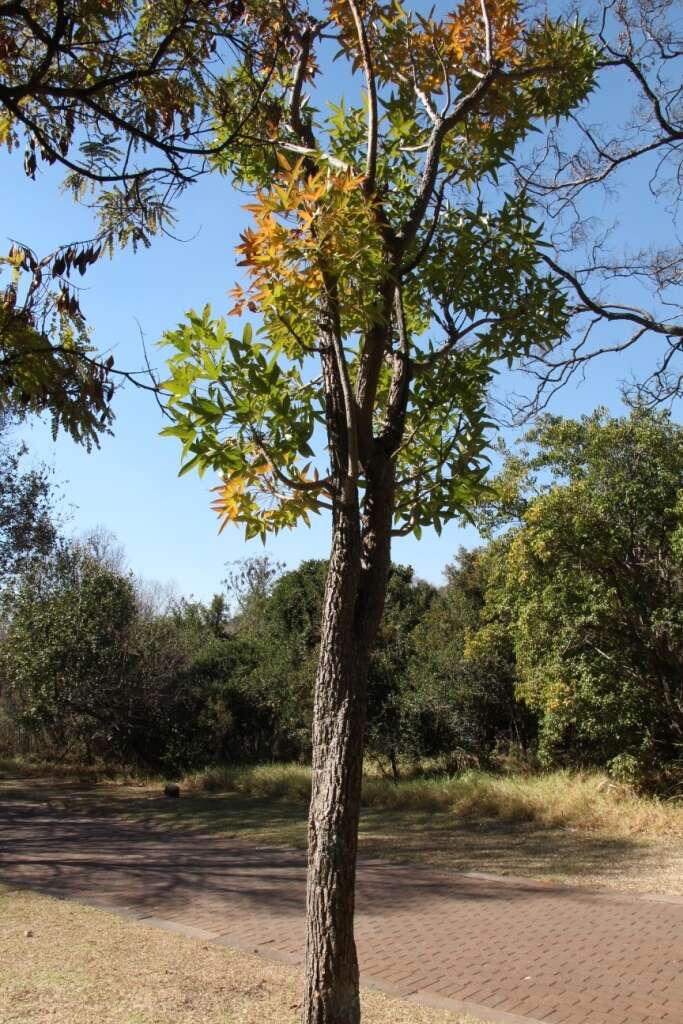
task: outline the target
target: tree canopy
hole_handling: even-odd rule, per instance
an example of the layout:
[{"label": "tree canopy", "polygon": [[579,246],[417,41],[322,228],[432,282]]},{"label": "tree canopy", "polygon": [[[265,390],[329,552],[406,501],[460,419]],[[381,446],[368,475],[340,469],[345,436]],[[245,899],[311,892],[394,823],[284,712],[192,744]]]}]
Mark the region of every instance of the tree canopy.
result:
[{"label": "tree canopy", "polygon": [[[28,240],[15,240],[0,267],[11,274],[0,294],[0,407],[15,414],[50,412],[54,429],[63,428],[77,441],[90,446],[112,425],[113,381],[124,378],[141,386],[143,379],[126,368],[115,367],[113,357],[99,355],[85,329],[77,282],[90,266],[117,247],[149,245],[152,236],[173,226],[173,204],[183,190],[208,168],[210,156],[221,152],[213,137],[216,112],[230,118],[232,97],[221,77],[237,42],[244,5],[210,0],[197,3],[186,0],[109,0],[100,4],[75,0],[11,0],[0,5],[0,146],[22,155],[25,174],[35,180],[41,166],[57,165],[65,170],[64,188],[76,199],[91,206],[97,218],[91,239],[66,238],[54,252],[36,254]],[[251,108],[242,104],[232,126],[237,132],[250,117]],[[252,70],[256,97],[262,68]]]},{"label": "tree canopy", "polygon": [[[262,323],[237,332],[206,309],[165,337],[172,348],[169,409],[177,422],[164,432],[180,437],[187,457],[183,470],[212,468],[225,476],[215,505],[224,522],[242,521],[249,537],[293,525],[361,483],[376,444],[395,461],[394,520],[400,533],[437,525],[468,507],[485,473],[486,392],[494,363],[552,345],[566,330],[568,310],[559,281],[540,264],[541,231],[524,192],[502,195],[494,185],[510,154],[539,122],[568,113],[590,91],[595,52],[582,25],[544,20],[527,24],[514,3],[498,3],[482,12],[465,4],[442,21],[410,14],[395,5],[332,4],[324,17],[293,8],[288,17],[289,51],[275,66],[266,94],[271,120],[255,128],[256,138],[224,148],[219,164],[255,196],[248,206],[254,220],[237,249],[247,279],[233,291],[233,316],[259,314]],[[330,103],[327,67],[335,50],[345,63],[345,86],[354,91],[360,73],[367,87],[355,105],[340,94]],[[326,419],[335,440],[331,470],[320,461],[316,429]],[[322,374],[308,365],[320,359]]]},{"label": "tree canopy", "polygon": [[484,624],[470,641],[470,654],[477,657],[499,646],[502,631],[516,653],[517,693],[540,717],[540,756],[546,763],[579,762],[607,765],[631,781],[664,774],[680,759],[683,739],[683,694],[681,690],[683,486],[683,447],[680,427],[665,414],[653,415],[638,409],[629,418],[609,419],[603,410],[577,421],[548,417],[527,435],[528,450],[509,456],[499,482],[501,497],[492,521],[512,527],[496,544],[497,554],[486,592]]}]

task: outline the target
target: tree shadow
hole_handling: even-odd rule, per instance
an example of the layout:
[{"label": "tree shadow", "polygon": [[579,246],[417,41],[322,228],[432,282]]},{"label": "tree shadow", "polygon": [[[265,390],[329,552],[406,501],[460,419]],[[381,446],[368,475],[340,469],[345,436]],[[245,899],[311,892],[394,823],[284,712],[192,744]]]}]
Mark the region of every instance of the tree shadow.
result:
[{"label": "tree shadow", "polygon": [[[233,842],[216,847],[226,871],[263,871],[254,896],[280,907],[282,878],[277,872],[300,870],[306,839],[306,806],[230,793],[186,793],[178,801],[163,797],[158,789],[58,779],[13,779],[0,780],[0,810],[6,831],[21,833],[21,846],[29,854],[51,861],[55,879],[61,870],[60,882],[77,871],[73,863],[60,863],[60,851],[78,841],[92,878],[106,875],[106,868],[96,866],[106,847],[113,857],[118,850],[132,876],[130,887],[140,904],[156,902],[162,893],[184,892],[201,885],[208,894],[229,891],[229,879],[216,877],[212,866],[194,855],[203,837]],[[596,886],[622,883],[657,890],[657,857],[683,863],[683,843],[661,844],[634,837],[613,837],[576,830],[542,827],[538,823],[456,818],[453,814],[368,808],[361,813],[360,850],[362,862],[412,863],[452,872],[479,872],[539,880],[547,884],[567,882]],[[270,858],[261,850],[253,862],[254,843],[268,845]],[[147,894],[141,880],[149,878]],[[95,850],[94,857],[87,858],[87,850]],[[268,872],[276,871],[269,884]],[[245,878],[238,881],[244,892]]]}]

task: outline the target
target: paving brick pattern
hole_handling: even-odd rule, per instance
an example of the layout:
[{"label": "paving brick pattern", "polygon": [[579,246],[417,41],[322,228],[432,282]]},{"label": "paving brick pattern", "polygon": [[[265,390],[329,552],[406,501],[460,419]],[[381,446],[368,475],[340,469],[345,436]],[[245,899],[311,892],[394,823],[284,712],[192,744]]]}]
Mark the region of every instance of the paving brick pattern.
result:
[{"label": "paving brick pattern", "polygon": [[[514,879],[440,872],[420,867],[363,860],[359,867],[356,932],[363,982],[417,1001],[469,1010],[492,1020],[552,1024],[683,1024],[683,900],[587,891]],[[173,832],[51,809],[48,805],[3,801],[0,793],[0,880],[123,912],[167,928],[294,963],[301,962],[304,936],[305,865],[300,852],[206,835]]]}]

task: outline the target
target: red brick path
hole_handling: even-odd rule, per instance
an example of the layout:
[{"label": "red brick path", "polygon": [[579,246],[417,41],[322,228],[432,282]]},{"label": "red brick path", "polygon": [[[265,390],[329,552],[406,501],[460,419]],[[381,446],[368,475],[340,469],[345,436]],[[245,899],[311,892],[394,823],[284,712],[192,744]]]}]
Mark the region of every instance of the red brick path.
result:
[{"label": "red brick path", "polygon": [[[530,1020],[550,1024],[683,1024],[683,901],[586,891],[525,881],[441,872],[419,867],[362,861],[358,871],[357,936],[363,982],[423,1003],[463,1010],[491,1020],[521,1024]],[[302,854],[288,849],[255,846],[236,840],[156,829],[3,798],[0,792],[0,880],[127,913],[163,927],[296,964],[302,958],[305,874]]]}]

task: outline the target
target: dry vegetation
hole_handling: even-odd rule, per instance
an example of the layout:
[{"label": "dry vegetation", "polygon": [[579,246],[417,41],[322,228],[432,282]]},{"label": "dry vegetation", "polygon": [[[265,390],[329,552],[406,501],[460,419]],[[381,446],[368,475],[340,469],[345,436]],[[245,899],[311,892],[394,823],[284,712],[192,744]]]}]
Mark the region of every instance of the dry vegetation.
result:
[{"label": "dry vegetation", "polygon": [[[127,921],[102,911],[26,892],[0,890],[0,1021],[4,1024],[296,1024],[301,977],[297,970],[203,942],[158,931],[142,923]],[[364,1024],[477,1024],[468,1018],[399,1001],[374,992],[364,992]]]},{"label": "dry vegetation", "polygon": [[[640,796],[600,774],[493,775],[471,772],[456,777],[436,776],[401,780],[399,784],[372,773],[366,778],[360,827],[361,856],[413,861],[459,871],[476,871],[641,892],[683,896],[683,803]],[[207,831],[252,841],[304,848],[306,840],[306,805],[310,782],[309,770],[299,765],[278,765],[210,770],[181,779],[183,796],[178,802],[162,798],[160,780],[102,779],[93,771],[62,772],[62,778],[44,774],[46,769],[19,770],[17,763],[0,766],[0,788],[5,798],[38,800],[84,812],[117,816],[168,828]]]},{"label": "dry vegetation", "polygon": [[[481,772],[469,771],[456,776],[418,777],[396,781],[370,774],[364,780],[362,803],[365,808],[443,812],[460,819],[486,819],[509,823],[533,823],[551,828],[572,828],[612,836],[674,837],[683,839],[683,801],[666,801],[653,797],[640,796],[628,787],[614,783],[605,774],[557,772],[536,775],[496,776]],[[306,802],[310,791],[310,770],[300,765],[275,765],[210,770],[188,776],[182,781],[184,788],[194,792],[232,792],[256,797],[294,802]]]}]

